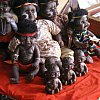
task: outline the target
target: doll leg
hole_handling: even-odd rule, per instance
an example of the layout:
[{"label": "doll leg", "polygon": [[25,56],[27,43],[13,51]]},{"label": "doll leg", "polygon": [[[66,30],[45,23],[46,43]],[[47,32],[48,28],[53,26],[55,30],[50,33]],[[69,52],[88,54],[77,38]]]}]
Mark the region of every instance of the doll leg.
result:
[{"label": "doll leg", "polygon": [[39,71],[39,66],[31,66],[33,67],[29,68],[30,72],[29,73],[27,77],[26,75],[26,78],[27,82],[31,82],[35,76],[36,76]]},{"label": "doll leg", "polygon": [[12,67],[12,77],[10,79],[10,83],[15,84],[19,83],[19,66],[16,66],[16,65]]}]

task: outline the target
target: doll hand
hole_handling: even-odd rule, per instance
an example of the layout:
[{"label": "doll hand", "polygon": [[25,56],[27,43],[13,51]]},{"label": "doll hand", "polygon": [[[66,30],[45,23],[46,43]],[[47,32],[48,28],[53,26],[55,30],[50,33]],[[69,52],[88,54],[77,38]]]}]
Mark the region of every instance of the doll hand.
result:
[{"label": "doll hand", "polygon": [[13,62],[18,60],[18,56],[20,55],[15,54],[13,55],[12,56],[12,62],[15,63]]},{"label": "doll hand", "polygon": [[89,43],[87,42],[86,42],[82,44],[82,47],[85,48],[89,47]]},{"label": "doll hand", "polygon": [[37,62],[35,62],[31,65],[36,67],[39,66],[39,63]]},{"label": "doll hand", "polygon": [[64,42],[62,40],[58,42],[61,48],[62,47],[64,46]]}]

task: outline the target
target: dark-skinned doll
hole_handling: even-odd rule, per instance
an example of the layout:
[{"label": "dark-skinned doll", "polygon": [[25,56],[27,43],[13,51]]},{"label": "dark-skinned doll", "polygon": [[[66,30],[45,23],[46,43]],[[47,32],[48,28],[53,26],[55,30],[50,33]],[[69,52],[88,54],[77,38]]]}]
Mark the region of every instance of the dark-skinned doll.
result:
[{"label": "dark-skinned doll", "polygon": [[36,24],[29,20],[25,19],[23,21],[19,21],[18,24],[18,32],[16,36],[20,41],[20,43],[16,48],[15,50],[11,55],[13,67],[12,65],[12,75],[10,79],[10,82],[14,84],[20,83],[19,82],[20,73],[18,72],[25,72],[27,73],[26,77],[26,81],[29,82],[31,82],[37,74],[39,70],[40,54],[39,48],[36,42],[37,34],[37,28]]},{"label": "dark-skinned doll", "polygon": [[88,28],[90,25],[90,23],[88,21],[88,14],[87,10],[83,9],[79,9],[79,10],[74,11],[69,14],[70,15],[69,19],[70,17],[69,21],[70,19],[70,25],[73,30],[73,48],[72,46],[73,50],[77,51],[75,50],[81,50],[85,53],[86,57],[86,62],[89,63],[93,63],[92,55],[93,57],[94,55],[98,57],[99,59],[100,57],[100,48],[97,48],[97,45],[100,46],[100,39],[96,37],[93,33],[88,30]]}]

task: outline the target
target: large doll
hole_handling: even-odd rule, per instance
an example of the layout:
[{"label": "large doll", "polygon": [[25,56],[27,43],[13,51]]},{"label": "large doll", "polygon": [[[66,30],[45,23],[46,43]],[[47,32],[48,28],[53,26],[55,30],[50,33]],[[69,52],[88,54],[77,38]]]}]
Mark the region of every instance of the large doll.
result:
[{"label": "large doll", "polygon": [[[37,12],[36,10],[37,6],[36,2],[31,2],[31,0],[28,1],[30,2],[24,1],[26,0],[21,0],[19,1],[15,0],[13,3],[12,9],[13,8],[17,15],[19,15],[19,20],[23,20],[23,18],[26,19],[31,20],[31,21],[36,23],[38,31],[37,35],[38,34],[37,42],[39,45],[41,57],[42,60],[41,60],[42,66],[45,62],[45,58],[48,57],[54,57],[52,58],[56,60],[54,61],[60,62],[61,50],[59,44],[62,45],[63,43],[61,37],[59,35],[60,30],[58,26],[57,26],[51,21],[43,19],[39,20],[36,20],[37,16]],[[17,45],[16,45],[18,40],[15,36],[10,43],[9,47],[10,51],[12,51],[13,52]],[[58,36],[57,41],[56,41],[51,37],[54,36]]]},{"label": "large doll", "polygon": [[19,39],[20,43],[16,48],[14,52],[11,54],[12,58],[12,65],[13,63],[12,70],[12,77],[10,78],[10,82],[15,84],[18,83],[19,83],[19,72],[22,71],[27,72],[28,75],[26,77],[27,82],[33,81],[32,80],[37,74],[39,70],[40,54],[40,52],[37,44],[36,43],[37,32],[37,28],[36,24],[29,20],[25,19],[24,20],[19,22],[18,25],[18,32],[16,36]]},{"label": "large doll", "polygon": [[17,17],[12,11],[10,6],[9,5],[9,0],[1,0],[0,3],[0,53],[4,54],[3,55],[3,59],[4,61],[7,55],[8,45],[14,34],[17,30],[17,25],[16,24],[18,21]]},{"label": "large doll", "polygon": [[66,57],[72,57],[70,58],[74,59],[73,55],[75,53],[70,49],[71,45],[72,37],[71,38],[72,32],[71,31],[67,31],[67,28],[68,16],[64,14],[65,15],[60,14],[62,15],[58,15],[57,8],[58,4],[58,0],[39,0],[40,9],[39,16],[41,16],[41,17],[52,21],[61,29],[61,33],[60,31],[62,38],[62,39],[64,42],[64,46],[61,48],[62,54],[61,58],[64,59],[66,59]]},{"label": "large doll", "polygon": [[79,50],[81,49],[85,54],[87,56],[86,61],[90,63],[93,63],[93,60],[91,56],[96,55],[99,59],[100,57],[100,49],[95,46],[98,45],[99,47],[100,43],[100,39],[97,38],[93,33],[88,30],[88,28],[90,24],[88,21],[88,13],[85,9],[81,9],[79,10],[74,11],[69,14],[70,15],[69,19],[71,28],[73,29],[73,45],[74,43],[73,48],[75,50]]}]

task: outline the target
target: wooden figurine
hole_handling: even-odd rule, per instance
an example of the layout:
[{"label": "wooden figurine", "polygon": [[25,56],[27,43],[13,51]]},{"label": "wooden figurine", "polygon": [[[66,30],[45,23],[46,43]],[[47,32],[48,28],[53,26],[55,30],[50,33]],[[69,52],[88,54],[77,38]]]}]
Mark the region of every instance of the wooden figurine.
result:
[{"label": "wooden figurine", "polygon": [[63,65],[64,70],[61,74],[60,78],[62,83],[62,84],[66,85],[70,85],[76,82],[76,75],[73,69],[74,69],[74,63],[73,59],[69,58],[71,57],[65,57],[67,58],[62,60],[63,64],[62,67]]}]

